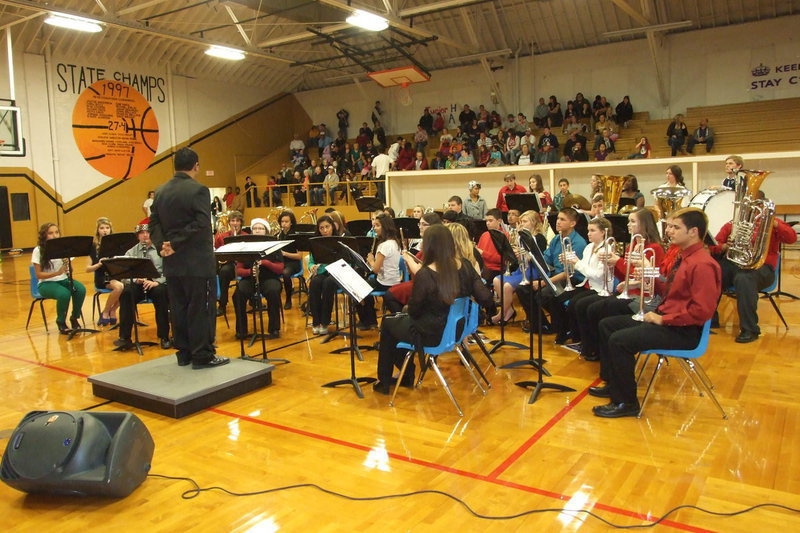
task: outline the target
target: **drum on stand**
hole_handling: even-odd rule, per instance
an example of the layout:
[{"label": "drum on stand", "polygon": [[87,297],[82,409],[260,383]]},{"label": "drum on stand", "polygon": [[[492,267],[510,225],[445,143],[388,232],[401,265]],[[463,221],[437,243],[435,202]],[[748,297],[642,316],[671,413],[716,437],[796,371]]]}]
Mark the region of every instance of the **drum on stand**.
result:
[{"label": "drum on stand", "polygon": [[735,197],[735,191],[727,189],[705,189],[693,196],[689,205],[691,207],[696,207],[701,209],[706,213],[708,220],[708,232],[712,237],[716,236],[723,225],[731,220],[733,213],[733,205]]}]

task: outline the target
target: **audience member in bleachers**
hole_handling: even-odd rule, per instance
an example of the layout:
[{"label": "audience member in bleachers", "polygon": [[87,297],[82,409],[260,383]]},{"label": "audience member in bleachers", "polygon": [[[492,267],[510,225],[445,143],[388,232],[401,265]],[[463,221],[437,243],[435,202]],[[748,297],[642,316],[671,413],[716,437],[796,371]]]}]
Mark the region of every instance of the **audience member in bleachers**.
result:
[{"label": "audience member in bleachers", "polygon": [[419,118],[418,126],[421,126],[428,135],[431,135],[433,132],[433,126],[434,118],[430,111],[430,108],[426,107],[423,111],[423,115]]},{"label": "audience member in bleachers", "polygon": [[429,168],[427,159],[424,156],[423,151],[417,151],[415,159],[406,168],[406,170],[426,170]]},{"label": "audience member in bleachers", "polygon": [[504,156],[506,160],[510,164],[516,164],[520,151],[520,140],[516,133],[511,130],[507,130],[507,135]]},{"label": "audience member in bleachers", "polygon": [[303,206],[307,203],[306,192],[308,185],[303,176],[299,171],[295,171],[293,175],[292,184],[297,185],[291,189],[294,200],[296,206]]},{"label": "audience member in bleachers", "polygon": [[523,166],[530,165],[534,163],[534,155],[530,151],[530,147],[527,143],[521,146],[521,150],[515,162],[515,164]]},{"label": "audience member in bleachers", "polygon": [[545,209],[553,203],[551,195],[544,189],[542,177],[538,174],[532,174],[529,179],[528,193],[537,193],[539,198],[540,203],[543,209]]},{"label": "audience member in bleachers", "polygon": [[563,123],[563,113],[561,108],[561,104],[557,100],[556,96],[551,95],[549,99],[548,108],[548,127],[552,128],[555,127],[560,127]]},{"label": "audience member in bleachers", "polygon": [[387,142],[385,130],[379,121],[374,124],[374,129],[373,131],[374,135],[374,139],[377,145],[381,150],[385,150]]},{"label": "audience member in bleachers", "polygon": [[395,163],[397,170],[407,170],[414,160],[416,152],[413,149],[411,142],[406,141],[398,152],[398,156]]},{"label": "audience member in bleachers", "polygon": [[600,144],[596,150],[594,154],[594,161],[604,161],[608,158],[609,152],[608,154],[607,148],[605,144]]},{"label": "audience member in bleachers", "polygon": [[377,190],[376,195],[379,199],[385,201],[385,183],[386,175],[390,169],[392,162],[390,156],[386,153],[381,153],[372,160],[372,165],[373,177],[376,181],[376,186]]},{"label": "audience member in bleachers", "polygon": [[512,134],[516,135],[517,131],[517,126],[515,116],[510,113],[503,119],[502,127],[508,135],[512,135]]},{"label": "audience member in bleachers", "polygon": [[457,169],[458,167],[458,163],[454,153],[451,152],[447,157],[447,160],[445,164],[445,168],[448,169]]},{"label": "audience member in bleachers", "polygon": [[491,117],[489,113],[485,108],[484,104],[480,104],[477,115],[478,125],[479,131],[484,132],[488,131],[490,125]]},{"label": "audience member in bleachers", "polygon": [[548,115],[549,113],[549,108],[545,102],[544,98],[540,97],[538,103],[534,112],[533,121],[537,127],[541,128],[547,124]]},{"label": "audience member in bleachers", "polygon": [[300,139],[298,134],[294,132],[293,136],[293,140],[291,141],[289,146],[290,150],[289,154],[290,158],[295,154],[293,153],[300,151],[300,152],[304,151],[306,147],[304,142]]},{"label": "audience member in bleachers", "polygon": [[441,170],[446,169],[446,162],[447,160],[445,155],[440,151],[435,154],[435,155],[430,164],[430,168],[434,170]]},{"label": "audience member in bleachers", "polygon": [[451,150],[451,144],[453,141],[453,135],[449,134],[447,129],[442,129],[442,132],[440,136],[440,152],[446,157],[448,156]]},{"label": "audience member in bleachers", "polygon": [[616,122],[622,125],[627,128],[629,124],[633,117],[633,108],[628,95],[626,95],[621,102],[617,105],[615,109],[616,113]]},{"label": "audience member in bleachers", "polygon": [[490,160],[490,151],[483,145],[479,145],[477,150],[476,165],[478,167],[486,167]]},{"label": "audience member in bleachers", "polygon": [[626,157],[628,159],[641,159],[650,158],[651,154],[651,147],[649,142],[646,137],[641,137],[640,141],[639,141],[635,147],[635,152]]},{"label": "audience member in bleachers", "polygon": [[477,118],[475,112],[470,109],[470,106],[465,104],[463,107],[463,109],[459,115],[459,121],[462,131],[466,130]]},{"label": "audience member in bleachers", "polygon": [[480,197],[481,184],[473,180],[468,183],[469,196],[463,204],[463,213],[467,216],[473,219],[482,220],[484,219],[487,211],[487,206],[485,200]]},{"label": "audience member in bleachers", "polygon": [[[585,149],[587,139],[577,131],[574,130],[569,132],[568,138],[564,145],[563,155],[564,161],[576,161],[573,148],[578,144]],[[576,159],[580,161],[584,159]],[[588,159],[588,153],[587,155],[587,161]]]},{"label": "audience member in bleachers", "polygon": [[689,138],[687,142],[687,152],[692,155],[695,144],[705,144],[706,148],[706,153],[708,153],[712,150],[714,143],[714,129],[708,125],[708,119],[705,118],[700,121],[699,126]]},{"label": "audience member in bleachers", "polygon": [[671,149],[671,155],[675,156],[679,150],[685,154],[685,150],[683,146],[688,136],[688,129],[683,120],[683,115],[678,114],[672,120],[667,129],[668,144]]},{"label": "audience member in bleachers", "polygon": [[559,160],[558,150],[559,144],[557,137],[551,133],[550,127],[546,126],[537,144],[537,151],[535,157],[535,162],[541,164],[548,164],[557,163]]},{"label": "audience member in bleachers", "polygon": [[470,168],[475,167],[475,161],[469,147],[465,146],[461,149],[461,154],[457,162],[457,168]]},{"label": "audience member in bleachers", "polygon": [[415,152],[424,152],[428,144],[429,139],[429,135],[427,131],[423,125],[419,125],[414,137],[415,145]]},{"label": "audience member in bleachers", "polygon": [[347,131],[348,126],[349,128],[349,112],[344,109],[340,109],[336,114],[338,121],[338,131],[340,135],[344,138],[348,138]]},{"label": "audience member in bleachers", "polygon": [[608,128],[604,128],[599,136],[596,137],[594,149],[596,150],[602,146],[606,147],[605,148],[605,152],[608,154],[616,152],[614,140],[611,137],[611,132]]},{"label": "audience member in bleachers", "polygon": [[361,127],[359,130],[359,134],[357,138],[357,142],[363,146],[367,146],[367,143],[372,143],[374,135],[372,129],[368,127],[367,122],[363,122]]},{"label": "audience member in bleachers", "polygon": [[589,160],[589,155],[584,144],[580,142],[576,142],[572,149],[572,152],[569,160],[573,162],[584,162]]},{"label": "audience member in bleachers", "polygon": [[335,193],[339,186],[340,181],[339,177],[336,173],[336,168],[332,165],[327,168],[327,174],[324,178],[322,187],[323,193],[321,205],[327,202],[330,206],[335,204]]},{"label": "audience member in bleachers", "polygon": [[528,145],[531,153],[534,153],[537,145],[537,141],[536,137],[532,132],[531,127],[526,127],[524,132],[520,137],[520,147],[524,145]]},{"label": "audience member in bleachers", "polygon": [[517,184],[515,175],[513,173],[509,173],[504,176],[505,185],[499,190],[496,204],[496,208],[502,212],[508,212],[508,207],[505,200],[505,196],[509,194],[519,194],[529,192],[522,186]]},{"label": "audience member in bleachers", "polygon": [[574,108],[579,111],[584,108],[584,104],[588,104],[591,111],[591,104],[584,96],[582,92],[577,92],[575,97],[573,100]]},{"label": "audience member in bleachers", "polygon": [[501,166],[505,164],[502,153],[498,144],[493,144],[491,148],[490,154],[490,159],[487,165],[491,167],[496,166]]},{"label": "audience member in bleachers", "polygon": [[577,119],[577,111],[575,110],[573,101],[568,101],[566,108],[564,111],[564,124],[568,123],[573,119]]},{"label": "audience member in bleachers", "polygon": [[443,131],[445,126],[445,122],[442,113],[438,112],[433,122],[433,134],[437,134]]},{"label": "audience member in bleachers", "polygon": [[578,122],[583,126],[585,131],[591,131],[593,114],[589,102],[584,100],[578,112]]}]

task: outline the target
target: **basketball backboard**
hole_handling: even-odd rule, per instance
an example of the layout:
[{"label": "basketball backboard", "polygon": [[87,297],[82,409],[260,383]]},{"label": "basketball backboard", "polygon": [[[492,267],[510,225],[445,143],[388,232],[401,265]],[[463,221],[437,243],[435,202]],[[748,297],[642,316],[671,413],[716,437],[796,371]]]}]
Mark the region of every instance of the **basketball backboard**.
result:
[{"label": "basketball backboard", "polygon": [[25,156],[25,144],[22,135],[20,112],[20,107],[5,105],[0,105],[0,156]]}]

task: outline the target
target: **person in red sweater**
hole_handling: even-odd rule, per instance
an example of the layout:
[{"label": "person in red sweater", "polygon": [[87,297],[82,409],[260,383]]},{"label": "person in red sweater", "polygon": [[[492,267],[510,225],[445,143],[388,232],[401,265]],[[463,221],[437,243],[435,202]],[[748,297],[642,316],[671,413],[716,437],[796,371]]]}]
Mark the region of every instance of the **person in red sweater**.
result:
[{"label": "person in red sweater", "polygon": [[[259,301],[253,307],[260,305],[261,296],[265,297],[267,302],[268,322],[268,329],[269,338],[278,338],[280,329],[281,281],[284,265],[281,252],[276,252],[259,262],[257,269],[255,264],[245,264],[240,262],[236,263],[236,274],[241,278],[233,295],[233,301],[236,319],[236,339],[244,339],[248,337],[248,316],[246,310],[247,302],[255,297]],[[254,235],[267,235],[268,222],[262,218],[256,218],[251,221],[250,226]],[[258,271],[258,295],[256,292],[255,277]]]},{"label": "person in red sweater", "polygon": [[[728,290],[731,286],[735,289],[740,328],[740,332],[734,340],[738,343],[748,343],[756,341],[760,334],[757,311],[758,299],[758,292],[773,283],[781,244],[791,244],[797,242],[797,235],[793,228],[778,218],[773,218],[771,237],[765,259],[762,266],[756,269],[746,269],[727,259],[726,254],[730,246],[732,225],[730,221],[724,224],[716,236],[717,245],[710,249],[711,253],[716,257],[722,270],[722,287]],[[759,191],[761,198],[764,192]]]},{"label": "person in red sweater", "polygon": [[[229,262],[219,265],[218,273],[220,288],[220,293],[218,299],[218,308],[216,316],[224,316],[228,300],[228,292],[229,284],[236,278],[235,266],[233,262]],[[243,216],[241,212],[232,210],[229,214],[229,231],[215,234],[214,243],[215,249],[223,245],[225,237],[234,236],[247,232],[242,230],[243,222]]]},{"label": "person in red sweater", "polygon": [[504,180],[505,184],[499,191],[497,199],[496,208],[502,212],[500,213],[508,213],[508,207],[505,200],[505,196],[508,194],[518,194],[527,192],[525,188],[520,185],[516,184],[516,178],[513,173],[505,174]]},{"label": "person in red sweater", "polygon": [[721,268],[704,247],[703,239],[707,230],[707,217],[701,209],[687,208],[676,212],[668,223],[666,232],[673,244],[681,249],[665,280],[656,279],[656,292],[664,298],[655,311],[645,313],[642,323],[627,316],[616,316],[603,319],[599,324],[600,354],[601,362],[608,367],[608,380],[606,386],[589,388],[589,392],[594,396],[610,398],[610,403],[593,407],[594,416],[609,418],[636,416],[639,410],[635,372],[635,355],[641,351],[653,349],[674,350],[686,350],[695,348],[699,342],[705,322],[712,318],[721,290]]},{"label": "person in red sweater", "polygon": [[[481,276],[487,283],[491,283],[495,276],[500,274],[502,266],[502,260],[500,252],[497,250],[492,239],[490,231],[486,231],[481,236],[477,244],[477,248],[481,254],[484,263],[484,267]],[[502,232],[507,235],[503,227],[502,214],[499,209],[490,209],[487,213],[485,218],[487,230],[497,230]]]}]

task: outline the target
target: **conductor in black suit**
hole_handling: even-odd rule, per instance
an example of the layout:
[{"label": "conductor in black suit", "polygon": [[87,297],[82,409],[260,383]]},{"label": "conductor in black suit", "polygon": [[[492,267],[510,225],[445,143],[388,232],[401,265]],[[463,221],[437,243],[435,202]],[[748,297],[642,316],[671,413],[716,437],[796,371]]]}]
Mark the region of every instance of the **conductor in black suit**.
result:
[{"label": "conductor in black suit", "polygon": [[151,239],[164,258],[163,268],[167,283],[176,355],[180,366],[191,364],[194,369],[215,367],[229,363],[229,359],[216,356],[213,344],[215,333],[215,302],[216,296],[215,265],[209,197],[209,189],[194,179],[199,171],[198,154],[189,148],[182,148],[175,153],[174,160],[175,174],[172,179],[157,189],[151,209],[150,226]]}]

